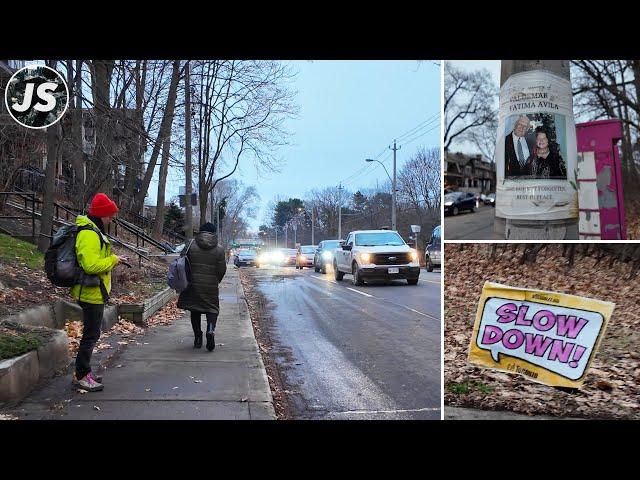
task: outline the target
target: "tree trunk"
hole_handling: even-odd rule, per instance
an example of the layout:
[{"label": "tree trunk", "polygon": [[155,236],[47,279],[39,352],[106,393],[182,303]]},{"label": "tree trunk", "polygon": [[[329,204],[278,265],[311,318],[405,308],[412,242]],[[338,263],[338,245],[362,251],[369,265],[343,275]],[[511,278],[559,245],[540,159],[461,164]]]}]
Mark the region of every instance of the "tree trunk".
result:
[{"label": "tree trunk", "polygon": [[168,136],[171,127],[176,100],[178,83],[180,79],[180,60],[174,60],[173,65],[172,76],[165,109],[156,141],[142,183],[140,191],[135,195],[132,209],[134,212],[141,213],[148,190],[155,168],[161,147],[164,141]]},{"label": "tree trunk", "polygon": [[[128,161],[125,176],[125,181],[124,200],[123,205],[126,209],[130,209],[132,205],[136,181],[139,177],[141,172],[141,163],[144,153],[144,147],[145,143],[142,134],[134,133],[136,141],[127,143],[127,155]],[[143,120],[143,110],[146,61],[138,61],[134,69],[134,76],[136,88],[136,111],[134,117],[134,125],[144,131]]]},{"label": "tree trunk", "polygon": [[72,149],[71,161],[74,172],[73,191],[75,193],[74,202],[75,208],[82,209],[88,200],[85,196],[86,185],[85,172],[85,158],[83,148],[82,121],[82,60],[76,60],[75,70],[74,91],[75,105],[70,98],[70,102],[73,106],[72,115],[72,125],[71,129]]},{"label": "tree trunk", "polygon": [[113,193],[112,149],[112,143],[113,133],[110,127],[112,123],[110,119],[111,112],[110,97],[110,85],[114,64],[114,60],[93,60],[94,86],[93,94],[95,117],[95,146],[91,171],[92,178],[88,182],[90,186],[89,197],[101,191],[112,197]]},{"label": "tree trunk", "polygon": [[185,178],[186,187],[185,190],[185,235],[188,239],[193,237],[193,219],[191,202],[192,190],[191,135],[191,102],[190,67],[188,59],[185,66]]},{"label": "tree trunk", "polygon": [[156,215],[154,227],[154,234],[158,239],[161,235],[163,230],[166,182],[168,170],[168,164],[169,160],[171,135],[164,141],[163,146],[162,157],[159,176],[157,199]]},{"label": "tree trunk", "polygon": [[60,130],[60,124],[59,122],[47,128],[47,162],[43,187],[43,205],[41,213],[40,230],[41,234],[37,241],[39,251],[45,253],[50,243],[50,239],[46,235],[51,235],[53,221],[55,178],[55,173],[61,139]]}]

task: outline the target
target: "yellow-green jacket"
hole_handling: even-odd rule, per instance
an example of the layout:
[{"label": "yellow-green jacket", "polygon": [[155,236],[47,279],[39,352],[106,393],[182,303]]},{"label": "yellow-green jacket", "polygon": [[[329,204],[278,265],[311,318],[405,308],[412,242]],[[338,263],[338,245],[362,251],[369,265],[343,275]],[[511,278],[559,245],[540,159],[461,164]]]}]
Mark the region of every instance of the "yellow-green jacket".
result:
[{"label": "yellow-green jacket", "polygon": [[[105,285],[108,294],[111,290],[111,271],[118,263],[118,256],[111,254],[111,245],[107,237],[102,234],[97,226],[86,216],[82,215],[78,215],[76,219],[76,226],[81,226],[90,225],[96,231],[87,230],[83,230],[79,232],[76,238],[76,254],[79,265],[87,274],[97,274]],[[71,289],[71,294],[74,299],[83,302],[94,304],[103,304],[104,300],[99,286],[93,287],[83,286],[76,284]],[[102,246],[98,235],[102,236],[103,241]]]}]

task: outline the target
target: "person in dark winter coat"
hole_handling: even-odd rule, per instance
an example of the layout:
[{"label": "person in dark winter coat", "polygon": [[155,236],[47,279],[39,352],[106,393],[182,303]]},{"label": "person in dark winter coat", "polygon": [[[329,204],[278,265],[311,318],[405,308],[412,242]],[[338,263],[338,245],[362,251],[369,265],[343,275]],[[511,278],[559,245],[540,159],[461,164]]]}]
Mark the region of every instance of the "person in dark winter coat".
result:
[{"label": "person in dark winter coat", "polygon": [[200,231],[196,236],[187,253],[191,269],[191,280],[188,288],[181,293],[178,300],[177,307],[191,312],[191,321],[194,334],[194,348],[201,348],[202,342],[201,318],[204,313],[207,319],[206,340],[206,348],[211,352],[215,347],[215,329],[219,312],[219,290],[218,286],[226,272],[226,263],[224,250],[219,246],[214,225],[209,222],[201,226]]}]

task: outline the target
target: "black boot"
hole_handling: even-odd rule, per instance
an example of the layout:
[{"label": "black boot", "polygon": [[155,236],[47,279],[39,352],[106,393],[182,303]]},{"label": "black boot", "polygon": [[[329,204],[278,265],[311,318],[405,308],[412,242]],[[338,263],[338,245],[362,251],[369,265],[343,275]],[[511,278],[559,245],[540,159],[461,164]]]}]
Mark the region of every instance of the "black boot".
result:
[{"label": "black boot", "polygon": [[208,321],[207,326],[206,338],[207,340],[206,347],[208,351],[213,351],[215,347],[215,337],[214,333],[215,327],[213,323]]},{"label": "black boot", "polygon": [[201,348],[203,343],[203,334],[200,330],[200,332],[195,333],[194,344],[194,348]]}]

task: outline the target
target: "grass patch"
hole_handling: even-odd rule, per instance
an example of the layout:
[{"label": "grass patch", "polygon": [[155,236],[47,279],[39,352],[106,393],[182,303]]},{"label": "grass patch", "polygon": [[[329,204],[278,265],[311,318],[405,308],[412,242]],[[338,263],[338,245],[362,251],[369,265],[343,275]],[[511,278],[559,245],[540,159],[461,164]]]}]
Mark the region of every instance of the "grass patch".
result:
[{"label": "grass patch", "polygon": [[481,382],[480,382],[476,384],[477,391],[478,390],[484,394],[488,394],[492,392],[493,390],[492,388]]},{"label": "grass patch", "polygon": [[44,343],[44,340],[35,334],[18,332],[0,327],[0,360],[15,357],[36,349]]},{"label": "grass patch", "polygon": [[468,394],[470,391],[469,383],[465,382],[463,383],[454,383],[447,385],[447,389],[451,392],[455,394],[461,395],[462,394]]},{"label": "grass patch", "polygon": [[473,389],[479,391],[484,394],[489,394],[494,390],[487,385],[481,382],[478,382],[474,384],[471,384],[467,382],[461,383],[453,383],[447,385],[447,389],[451,392],[458,395],[462,395],[470,393]]},{"label": "grass patch", "polygon": [[0,234],[0,261],[12,264],[20,264],[24,263],[31,269],[42,269],[44,265],[44,255],[39,251],[35,245],[21,240],[16,239],[8,235]]}]

